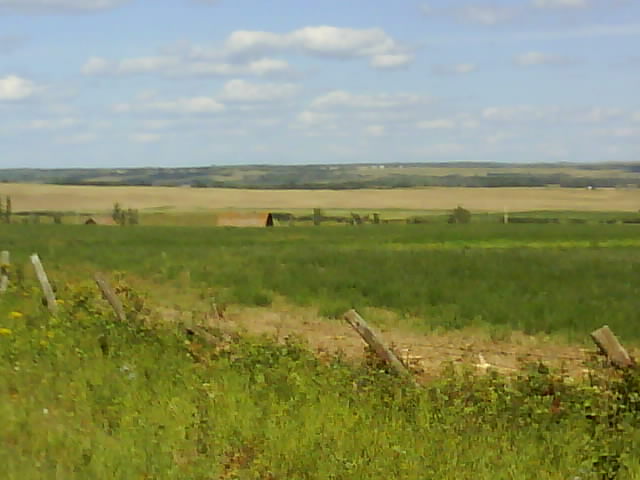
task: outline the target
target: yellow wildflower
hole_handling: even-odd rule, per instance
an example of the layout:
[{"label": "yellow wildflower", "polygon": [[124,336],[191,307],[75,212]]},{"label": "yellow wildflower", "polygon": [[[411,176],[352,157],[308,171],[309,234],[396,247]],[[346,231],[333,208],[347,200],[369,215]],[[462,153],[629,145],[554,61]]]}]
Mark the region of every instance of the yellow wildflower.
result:
[{"label": "yellow wildflower", "polygon": [[24,315],[20,312],[16,311],[12,311],[11,313],[10,311],[9,317],[12,319],[19,319],[23,317]]},{"label": "yellow wildflower", "polygon": [[0,336],[7,336],[12,334],[12,330],[7,328],[0,328]]}]

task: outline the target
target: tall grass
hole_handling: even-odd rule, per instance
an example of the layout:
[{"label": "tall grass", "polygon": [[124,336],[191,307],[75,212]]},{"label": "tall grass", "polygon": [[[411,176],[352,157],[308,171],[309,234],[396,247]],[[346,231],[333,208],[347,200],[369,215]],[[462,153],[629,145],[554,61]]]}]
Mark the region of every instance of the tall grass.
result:
[{"label": "tall grass", "polygon": [[[7,295],[0,307],[0,459],[2,478],[14,480],[47,479],[282,479],[398,479],[593,478],[640,478],[640,465],[634,452],[640,443],[637,426],[637,412],[630,410],[609,417],[611,398],[588,386],[574,386],[544,371],[531,371],[529,375],[510,383],[494,376],[480,378],[450,374],[419,391],[371,367],[344,364],[338,357],[322,363],[293,340],[281,345],[266,339],[221,340],[218,348],[205,348],[166,325],[151,326],[142,314],[130,324],[114,323],[103,302],[87,286],[60,286],[61,310],[56,318],[49,317],[29,284]],[[609,427],[607,423],[618,418],[630,421]]]},{"label": "tall grass", "polygon": [[323,314],[336,315],[351,307],[379,307],[421,319],[425,329],[437,327],[455,328],[488,324],[520,329],[528,333],[563,333],[572,338],[584,338],[587,331],[606,323],[627,340],[640,338],[635,323],[640,306],[640,232],[635,225],[419,225],[312,228],[240,229],[145,227],[127,228],[40,225],[36,226],[11,225],[0,227],[0,248],[12,250],[15,261],[24,263],[29,252],[38,251],[53,277],[61,280],[84,278],[95,269],[118,270],[140,277],[151,285],[174,285],[197,292],[209,289],[221,300],[247,304],[268,305],[275,296],[283,296],[290,302],[318,307]]}]

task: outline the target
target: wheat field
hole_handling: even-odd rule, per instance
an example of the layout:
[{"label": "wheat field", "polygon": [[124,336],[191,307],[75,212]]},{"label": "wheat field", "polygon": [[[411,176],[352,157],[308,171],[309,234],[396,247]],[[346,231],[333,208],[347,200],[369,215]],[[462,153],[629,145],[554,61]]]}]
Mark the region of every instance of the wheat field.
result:
[{"label": "wheat field", "polygon": [[640,189],[598,189],[594,190],[559,188],[437,188],[337,190],[286,190],[204,189],[168,187],[94,186],[71,186],[28,184],[1,184],[0,196],[9,195],[12,199],[14,211],[63,211],[96,212],[110,210],[115,202],[119,202],[129,208],[146,209],[162,209],[182,211],[233,209],[364,209],[447,210],[460,205],[473,211],[484,212],[496,212],[507,208],[510,212],[541,210],[622,211],[631,212],[640,209]]}]

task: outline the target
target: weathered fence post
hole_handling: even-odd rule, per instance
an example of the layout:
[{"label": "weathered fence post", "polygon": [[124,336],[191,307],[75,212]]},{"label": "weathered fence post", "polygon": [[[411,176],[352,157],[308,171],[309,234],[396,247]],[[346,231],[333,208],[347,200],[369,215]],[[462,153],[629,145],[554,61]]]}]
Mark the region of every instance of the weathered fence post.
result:
[{"label": "weathered fence post", "polygon": [[367,324],[367,322],[354,310],[350,310],[344,314],[344,318],[352,327],[372,349],[378,356],[382,360],[395,370],[401,376],[411,380],[416,386],[417,383],[411,374],[397,357],[385,344],[381,338],[380,334]]},{"label": "weathered fence post", "polygon": [[591,333],[591,337],[598,346],[602,352],[606,355],[613,365],[623,368],[634,366],[635,362],[621,344],[610,328],[606,325]]},{"label": "weathered fence post", "polygon": [[94,277],[95,281],[102,293],[104,297],[109,303],[113,309],[119,321],[124,322],[126,321],[126,314],[123,307],[122,303],[114,291],[105,277],[101,273],[96,273]]},{"label": "weathered fence post", "polygon": [[30,258],[35,270],[38,279],[40,283],[47,302],[47,306],[49,310],[52,314],[56,314],[58,306],[56,301],[55,296],[45,271],[38,254],[33,254]]},{"label": "weathered fence post", "polygon": [[0,255],[0,293],[3,293],[7,291],[9,282],[10,252],[6,251],[2,251]]}]

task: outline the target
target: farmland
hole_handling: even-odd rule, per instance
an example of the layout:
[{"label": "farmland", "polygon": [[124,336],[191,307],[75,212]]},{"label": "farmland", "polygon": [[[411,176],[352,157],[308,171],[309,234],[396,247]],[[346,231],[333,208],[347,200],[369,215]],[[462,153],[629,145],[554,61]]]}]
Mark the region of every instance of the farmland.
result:
[{"label": "farmland", "polygon": [[17,184],[1,184],[0,195],[12,196],[15,211],[50,211],[109,212],[115,202],[120,202],[130,207],[150,212],[190,212],[232,209],[267,209],[290,210],[319,208],[347,210],[422,211],[440,211],[454,208],[459,205],[476,212],[502,212],[506,208],[511,212],[534,211],[604,211],[637,212],[640,204],[640,190],[635,188],[601,189],[592,190],[548,187],[534,188],[437,188],[345,190],[316,190],[310,191],[176,188],[168,187],[138,187],[116,186],[108,187]]},{"label": "farmland", "polygon": [[[240,229],[154,226],[110,227],[71,225],[0,225],[1,248],[12,251],[14,285],[0,304],[0,407],[5,424],[0,439],[12,449],[0,449],[9,478],[318,478],[528,478],[602,478],[603,474],[640,479],[640,466],[632,453],[639,443],[636,403],[617,393],[636,388],[634,377],[619,379],[594,376],[583,384],[535,365],[522,368],[520,378],[512,382],[496,374],[478,378],[471,364],[441,372],[419,392],[370,364],[338,356],[314,356],[303,339],[228,335],[212,330],[221,339],[214,350],[189,337],[164,312],[205,311],[211,299],[230,311],[241,305],[260,318],[261,312],[289,307],[291,320],[310,313],[340,333],[336,318],[348,308],[359,308],[374,324],[426,336],[468,329],[484,332],[497,344],[513,332],[585,345],[589,331],[607,322],[632,348],[640,341],[635,322],[639,308],[640,236],[636,225],[580,224],[527,225],[474,222],[470,224],[380,225]],[[117,324],[89,279],[99,269],[116,279],[126,303],[130,324]],[[27,259],[32,252],[40,253],[62,303],[55,318],[46,314]]]},{"label": "farmland", "polygon": [[501,325],[531,333],[564,333],[574,340],[605,321],[627,338],[640,338],[632,322],[640,306],[636,278],[640,269],[640,239],[636,225],[446,225],[395,225],[351,227],[311,227],[277,228],[272,230],[156,227],[120,228],[53,225],[13,225],[3,227],[3,247],[23,258],[37,250],[57,278],[76,282],[94,270],[120,271],[146,281],[145,289],[160,288],[159,302],[167,298],[165,290],[172,288],[191,301],[209,289],[223,302],[266,306],[279,296],[294,304],[316,307],[323,316],[334,316],[351,307],[376,307],[423,319],[423,328],[459,328],[475,324]]}]

